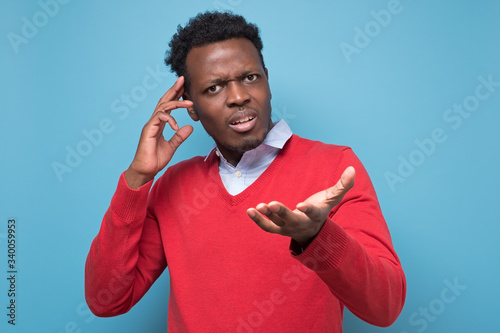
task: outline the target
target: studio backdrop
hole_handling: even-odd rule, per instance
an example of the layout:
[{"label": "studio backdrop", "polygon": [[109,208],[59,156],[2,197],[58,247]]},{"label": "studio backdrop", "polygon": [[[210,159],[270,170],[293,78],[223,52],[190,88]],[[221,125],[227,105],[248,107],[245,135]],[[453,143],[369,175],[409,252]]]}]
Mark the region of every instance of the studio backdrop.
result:
[{"label": "studio backdrop", "polygon": [[[500,86],[500,2],[492,0],[475,1],[427,0],[339,1],[190,0],[186,1],[73,1],[68,0],[2,1],[1,25],[0,98],[1,117],[0,204],[0,331],[5,333],[166,332],[169,281],[167,270],[131,312],[114,318],[93,317],[84,300],[84,263],[92,240],[97,233],[119,177],[132,160],[142,128],[159,99],[177,78],[162,63],[171,35],[191,17],[205,10],[232,10],[260,27],[264,44],[263,53],[271,82],[273,120],[285,119],[295,134],[312,139],[352,147],[370,174],[407,278],[408,289],[405,307],[396,323],[387,329],[370,326],[346,311],[344,332],[442,333],[500,332],[499,244],[500,226],[499,200]],[[194,134],[180,147],[172,163],[197,155],[206,155],[214,144],[199,123],[193,123],[184,109],[173,111],[178,123],[194,125]]]}]

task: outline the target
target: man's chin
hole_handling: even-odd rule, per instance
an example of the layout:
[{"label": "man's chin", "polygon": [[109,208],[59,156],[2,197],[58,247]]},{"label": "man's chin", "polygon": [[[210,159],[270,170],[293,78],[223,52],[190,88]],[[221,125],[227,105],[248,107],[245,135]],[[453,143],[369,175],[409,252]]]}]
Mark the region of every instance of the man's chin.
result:
[{"label": "man's chin", "polygon": [[258,133],[255,133],[244,135],[239,136],[239,138],[233,138],[234,141],[230,143],[219,142],[212,136],[216,142],[217,146],[223,151],[224,149],[227,153],[241,156],[246,152],[256,148],[263,142],[270,129],[260,129]]},{"label": "man's chin", "polygon": [[254,138],[247,138],[243,140],[237,145],[233,146],[225,145],[222,146],[228,150],[229,150],[239,154],[243,154],[245,152],[256,148],[262,143],[264,139]]},{"label": "man's chin", "polygon": [[263,139],[248,139],[241,143],[238,148],[239,149],[238,151],[242,153],[257,148],[263,141]]},{"label": "man's chin", "polygon": [[239,155],[241,156],[244,153],[250,150],[257,148],[264,141],[263,137],[262,139],[256,138],[245,138],[236,145],[226,144],[220,142],[216,142],[217,145],[221,151],[226,151],[230,154]]}]

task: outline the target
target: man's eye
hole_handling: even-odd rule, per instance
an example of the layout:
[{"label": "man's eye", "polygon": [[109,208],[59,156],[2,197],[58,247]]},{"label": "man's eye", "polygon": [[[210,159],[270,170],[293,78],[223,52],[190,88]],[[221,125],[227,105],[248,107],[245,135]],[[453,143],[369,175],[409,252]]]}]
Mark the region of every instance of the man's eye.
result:
[{"label": "man's eye", "polygon": [[219,85],[215,85],[210,87],[206,90],[211,93],[215,93],[219,91],[220,90],[220,86]]},{"label": "man's eye", "polygon": [[255,74],[249,74],[251,75],[247,75],[246,78],[247,81],[253,81],[257,79],[257,75]]}]

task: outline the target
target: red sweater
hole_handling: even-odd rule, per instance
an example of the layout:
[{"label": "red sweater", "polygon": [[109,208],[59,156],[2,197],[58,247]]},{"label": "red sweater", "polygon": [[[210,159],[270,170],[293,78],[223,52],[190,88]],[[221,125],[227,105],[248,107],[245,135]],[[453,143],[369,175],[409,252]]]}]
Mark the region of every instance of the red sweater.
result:
[{"label": "red sweater", "polygon": [[[218,160],[213,151],[206,161],[201,156],[172,165],[150,190],[151,182],[136,190],[129,189],[122,174],[99,233],[92,244],[86,263],[86,299],[91,310],[98,316],[113,316],[127,312],[145,293],[168,265],[170,276],[170,289],[168,327],[171,332],[342,332],[343,307],[347,306],[355,315],[374,325],[387,326],[394,322],[403,307],[406,286],[404,274],[394,249],[371,182],[364,168],[351,149],[307,140],[293,135],[266,171],[242,193],[232,196],[226,191],[218,173]],[[332,211],[320,232],[304,252],[298,255],[293,253],[290,238],[264,232],[246,216],[246,210],[262,202],[279,201],[291,208],[309,196],[335,184],[346,167],[352,165],[356,170],[355,185]]]}]

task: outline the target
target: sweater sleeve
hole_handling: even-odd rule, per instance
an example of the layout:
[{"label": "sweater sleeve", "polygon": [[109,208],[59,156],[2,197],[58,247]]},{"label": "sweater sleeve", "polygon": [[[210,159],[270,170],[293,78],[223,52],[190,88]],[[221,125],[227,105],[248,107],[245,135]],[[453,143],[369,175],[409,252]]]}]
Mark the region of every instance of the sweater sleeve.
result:
[{"label": "sweater sleeve", "polygon": [[128,311],[132,306],[138,302],[167,266],[157,221],[147,213],[147,207],[149,191],[152,185],[152,181],[135,190],[129,188],[122,173],[117,188],[110,205],[103,219],[99,233],[93,241],[85,264],[85,298],[90,309],[96,316],[107,317],[122,314]]},{"label": "sweater sleeve", "polygon": [[337,167],[335,184],[344,169],[348,166],[354,166],[356,172],[355,185],[346,195],[341,203],[332,210],[320,232],[305,250],[295,258],[317,273],[320,278],[325,282],[331,291],[350,311],[363,320],[371,324],[379,326],[389,326],[397,319],[403,307],[406,293],[406,283],[404,274],[398,257],[394,250],[386,223],[382,215],[374,189],[367,173],[362,164],[350,149],[345,149],[341,163]]}]

